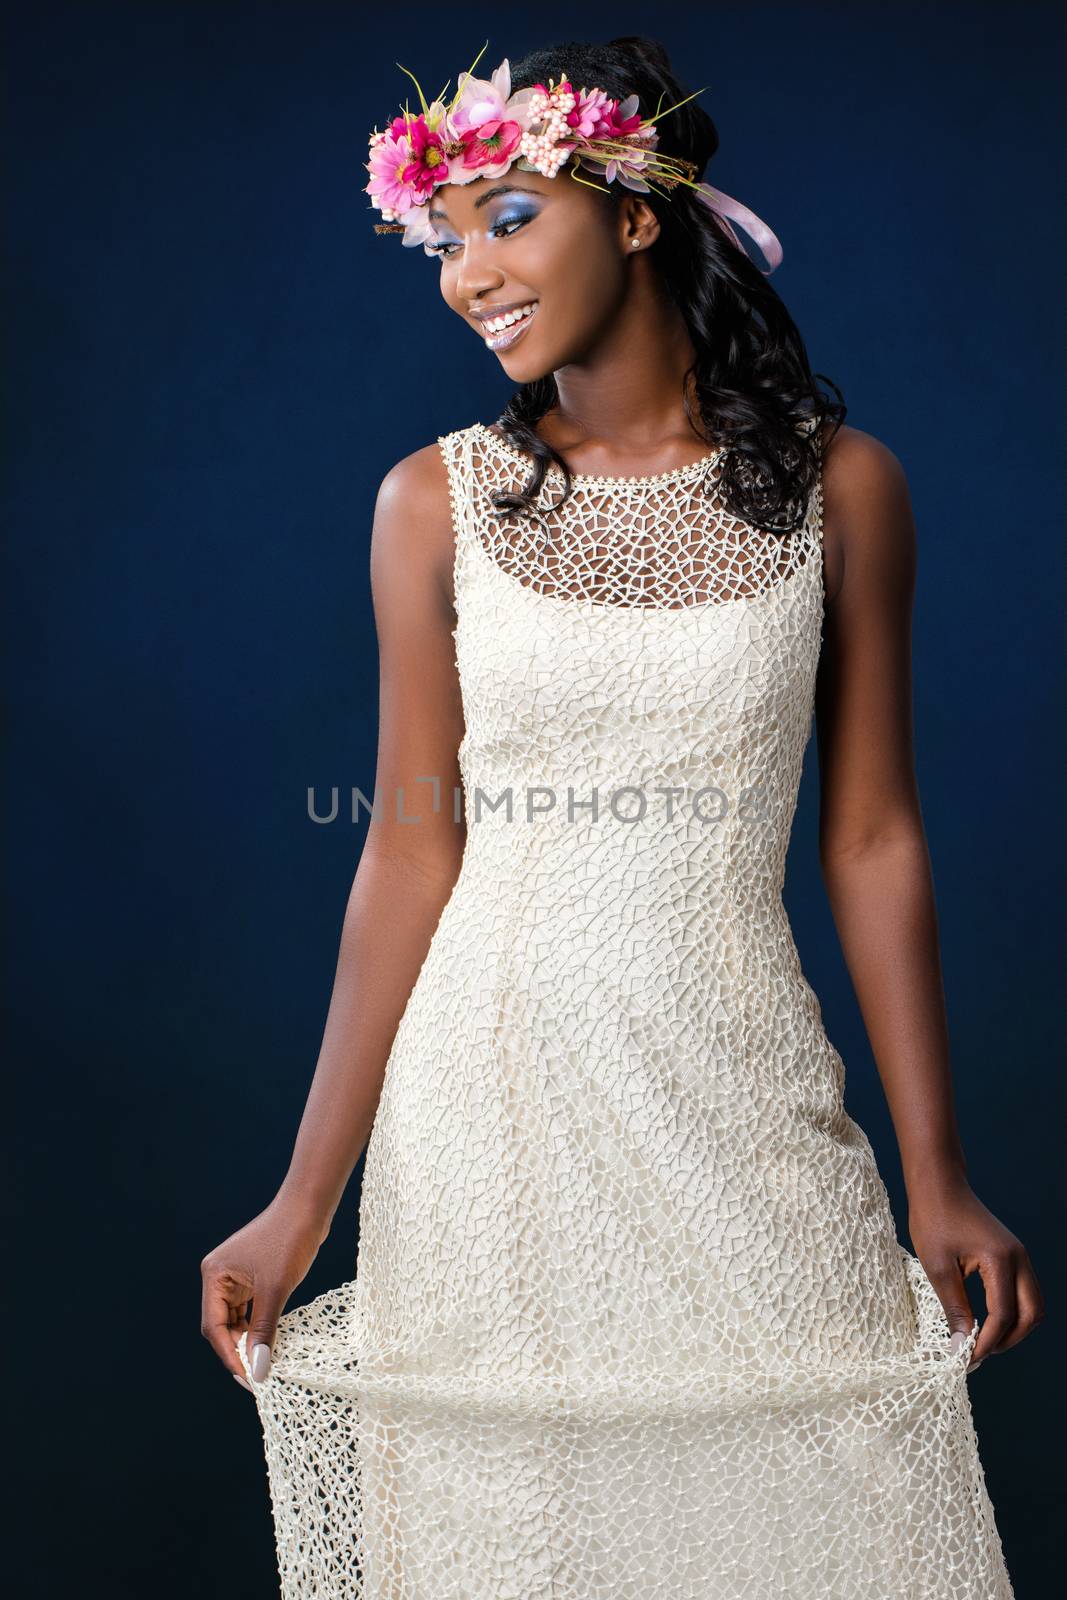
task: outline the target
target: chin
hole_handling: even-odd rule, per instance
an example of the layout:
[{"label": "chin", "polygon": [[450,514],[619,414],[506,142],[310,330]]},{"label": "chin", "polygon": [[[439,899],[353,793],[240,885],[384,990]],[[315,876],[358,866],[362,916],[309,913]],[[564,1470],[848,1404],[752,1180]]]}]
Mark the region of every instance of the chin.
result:
[{"label": "chin", "polygon": [[496,352],[498,362],[507,375],[517,383],[531,383],[552,374],[561,364],[555,353],[547,353],[538,346],[523,341],[511,351]]},{"label": "chin", "polygon": [[555,369],[550,365],[546,365],[532,354],[516,351],[512,357],[505,353],[498,357],[501,367],[514,382],[522,384],[531,383],[550,374]]}]

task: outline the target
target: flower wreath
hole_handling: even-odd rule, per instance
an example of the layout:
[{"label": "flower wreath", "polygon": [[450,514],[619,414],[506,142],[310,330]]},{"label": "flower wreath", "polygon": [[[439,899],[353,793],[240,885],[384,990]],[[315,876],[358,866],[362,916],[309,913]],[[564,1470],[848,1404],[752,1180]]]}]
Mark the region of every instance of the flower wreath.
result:
[{"label": "flower wreath", "polygon": [[443,90],[429,105],[416,78],[401,66],[417,88],[422,110],[414,115],[406,105],[384,130],[375,129],[370,134],[367,193],[384,220],[374,226],[377,233],[400,232],[404,246],[422,245],[429,255],[433,230],[427,215],[430,197],[440,185],[502,176],[512,165],[553,178],[571,158],[570,177],[588,183],[578,169],[596,172],[605,184],[617,182],[637,192],[668,192],[680,183],[692,189],[707,204],[736,248],[745,250],[729,221],[737,221],[758,244],[768,264],[759,269],[769,275],[783,259],[782,246],[772,230],[748,208],[709,184],[697,182],[697,168],[690,160],[658,152],[657,120],[687,102],[683,101],[642,119],[636,93],[620,101],[597,88],[575,90],[566,77],[511,93],[510,64],[506,58],[487,81],[472,76],[487,41],[446,105]]}]

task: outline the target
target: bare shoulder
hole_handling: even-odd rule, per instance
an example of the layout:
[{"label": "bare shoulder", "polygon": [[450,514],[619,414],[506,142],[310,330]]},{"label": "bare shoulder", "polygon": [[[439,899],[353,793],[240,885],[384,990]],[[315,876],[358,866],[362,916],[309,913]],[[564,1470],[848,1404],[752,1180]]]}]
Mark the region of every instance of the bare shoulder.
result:
[{"label": "bare shoulder", "polygon": [[824,457],[824,488],[846,504],[852,501],[861,501],[872,495],[893,494],[908,490],[904,467],[894,452],[873,434],[844,424],[829,440]]},{"label": "bare shoulder", "polygon": [[832,599],[840,592],[849,568],[857,570],[861,563],[896,567],[905,578],[914,559],[915,531],[907,474],[899,458],[884,442],[866,431],[845,425],[830,437],[825,449],[823,476],[823,516],[827,598]]},{"label": "bare shoulder", "polygon": [[376,514],[383,512],[391,520],[398,511],[402,520],[406,520],[411,511],[448,521],[449,514],[448,475],[444,459],[437,443],[431,443],[405,456],[391,467],[382,479],[377,495]]},{"label": "bare shoulder", "polygon": [[395,567],[411,576],[426,575],[450,602],[453,542],[448,472],[441,450],[435,441],[401,458],[384,474],[377,493],[371,540],[371,582],[383,582],[388,569]]}]

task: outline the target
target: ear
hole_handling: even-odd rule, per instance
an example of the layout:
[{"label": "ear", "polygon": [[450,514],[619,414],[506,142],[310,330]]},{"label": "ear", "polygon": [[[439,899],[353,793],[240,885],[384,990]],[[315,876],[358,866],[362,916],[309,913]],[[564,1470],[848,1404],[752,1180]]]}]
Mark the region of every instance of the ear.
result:
[{"label": "ear", "polygon": [[624,254],[636,254],[639,249],[647,249],[660,234],[660,222],[652,208],[643,196],[636,192],[627,196],[620,208],[620,224],[622,245]]}]

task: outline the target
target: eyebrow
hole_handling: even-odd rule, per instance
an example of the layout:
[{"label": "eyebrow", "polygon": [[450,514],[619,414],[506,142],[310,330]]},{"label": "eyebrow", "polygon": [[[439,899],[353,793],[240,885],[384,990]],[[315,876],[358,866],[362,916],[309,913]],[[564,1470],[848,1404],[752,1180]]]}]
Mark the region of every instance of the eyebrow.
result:
[{"label": "eyebrow", "polygon": [[[504,183],[493,186],[478,197],[474,203],[476,209],[483,207],[498,195],[514,192],[536,195],[541,192],[521,185]],[[439,208],[431,208],[427,214],[430,221],[442,220],[447,221],[447,214]]]}]

